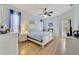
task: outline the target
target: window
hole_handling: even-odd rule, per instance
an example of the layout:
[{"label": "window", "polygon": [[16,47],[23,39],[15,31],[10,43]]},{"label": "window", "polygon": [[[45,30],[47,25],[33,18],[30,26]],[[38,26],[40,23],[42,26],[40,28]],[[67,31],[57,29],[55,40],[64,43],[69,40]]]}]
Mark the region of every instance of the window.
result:
[{"label": "window", "polygon": [[10,25],[9,23],[10,27],[10,30],[11,32],[20,33],[20,26],[21,14],[20,12],[17,12],[13,10],[10,10]]}]

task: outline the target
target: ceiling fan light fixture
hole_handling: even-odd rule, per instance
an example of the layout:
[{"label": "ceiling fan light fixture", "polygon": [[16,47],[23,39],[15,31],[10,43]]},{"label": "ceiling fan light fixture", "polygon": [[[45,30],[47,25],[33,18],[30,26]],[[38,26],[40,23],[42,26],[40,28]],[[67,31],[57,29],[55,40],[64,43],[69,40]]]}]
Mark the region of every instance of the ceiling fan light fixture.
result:
[{"label": "ceiling fan light fixture", "polygon": [[44,18],[47,18],[49,16],[47,15],[43,15]]},{"label": "ceiling fan light fixture", "polygon": [[44,8],[44,9],[40,15],[45,18],[52,16],[53,11],[47,11],[47,8]]},{"label": "ceiling fan light fixture", "polygon": [[47,10],[47,8],[43,9],[46,10]]}]

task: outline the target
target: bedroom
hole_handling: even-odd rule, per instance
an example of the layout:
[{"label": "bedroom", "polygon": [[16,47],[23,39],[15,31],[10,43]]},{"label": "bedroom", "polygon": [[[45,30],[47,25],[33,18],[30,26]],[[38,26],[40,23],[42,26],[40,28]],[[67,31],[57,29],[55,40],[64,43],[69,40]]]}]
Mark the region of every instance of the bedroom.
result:
[{"label": "bedroom", "polygon": [[[2,16],[2,22],[6,23],[8,29],[10,24],[12,26],[10,26],[12,30],[9,30],[15,33],[17,32],[19,33],[18,35],[18,39],[16,44],[18,45],[17,51],[18,49],[18,54],[23,55],[32,55],[30,54],[34,55],[32,54],[39,55],[37,54],[44,55],[53,55],[58,54],[58,55],[62,54],[66,54],[64,53],[65,51],[66,39],[63,37],[66,37],[66,33],[69,31],[64,31],[65,27],[64,29],[65,26],[63,26],[64,24],[63,19],[71,19],[72,24],[71,24],[74,29],[74,30],[78,29],[78,23],[75,23],[79,20],[77,20],[78,16],[74,16],[79,12],[75,10],[78,10],[79,7],[77,5],[65,4],[61,5],[63,4],[50,4],[46,5],[48,4],[44,5],[43,4],[39,5],[41,4],[36,5],[28,4],[30,5],[26,4],[27,5],[23,4],[24,5],[19,4],[19,5],[14,4],[12,5],[0,5],[2,6],[0,11],[2,11],[1,15],[0,16]],[[16,22],[18,21],[14,21],[14,24],[13,23],[9,24],[9,12],[12,12],[10,13],[12,16],[13,12],[15,14],[19,13],[17,14],[20,14],[20,16],[18,16],[20,19],[20,21],[18,20],[19,23]],[[74,23],[73,16],[76,20]],[[67,54],[69,53],[73,53],[69,51],[68,50]],[[72,14],[74,11],[75,15]],[[9,9],[11,10],[13,11],[9,11]],[[18,24],[20,25],[17,26],[17,24]],[[14,19],[10,18],[12,19],[11,21]],[[13,15],[12,17],[14,17]],[[14,25],[15,23],[16,25]],[[74,28],[73,26],[74,24]],[[18,42],[19,40],[19,44]],[[6,20],[8,21],[5,21]]]}]

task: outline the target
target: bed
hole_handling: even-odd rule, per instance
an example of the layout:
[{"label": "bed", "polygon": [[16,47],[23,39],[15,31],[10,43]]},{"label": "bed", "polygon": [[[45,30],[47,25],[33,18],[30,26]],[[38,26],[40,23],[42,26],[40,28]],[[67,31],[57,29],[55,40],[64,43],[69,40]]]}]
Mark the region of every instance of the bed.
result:
[{"label": "bed", "polygon": [[29,40],[42,46],[43,49],[45,45],[53,39],[53,33],[52,32],[44,31],[34,30],[30,30],[28,34],[28,40]]}]

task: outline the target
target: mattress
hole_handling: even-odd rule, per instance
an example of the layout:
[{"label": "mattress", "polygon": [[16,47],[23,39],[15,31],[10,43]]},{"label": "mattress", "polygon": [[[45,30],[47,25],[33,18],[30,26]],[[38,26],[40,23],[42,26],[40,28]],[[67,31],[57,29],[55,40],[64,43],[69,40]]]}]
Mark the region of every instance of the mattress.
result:
[{"label": "mattress", "polygon": [[29,37],[40,42],[44,41],[43,40],[41,35],[30,35],[32,34],[28,35]]},{"label": "mattress", "polygon": [[38,31],[30,31],[28,35],[29,37],[40,42],[44,41],[48,39],[52,36],[52,33],[50,32]]}]

